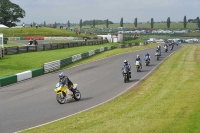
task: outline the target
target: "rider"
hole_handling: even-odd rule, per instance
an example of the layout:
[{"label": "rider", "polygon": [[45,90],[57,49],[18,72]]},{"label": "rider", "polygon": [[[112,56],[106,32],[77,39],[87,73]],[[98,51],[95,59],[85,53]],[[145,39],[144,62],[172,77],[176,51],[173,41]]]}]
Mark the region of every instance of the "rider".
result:
[{"label": "rider", "polygon": [[138,61],[140,62],[140,66],[142,70],[142,60],[140,59],[140,55],[137,55],[136,59],[135,60],[135,64],[137,60]]},{"label": "rider", "polygon": [[144,57],[145,62],[146,61],[146,57],[150,62],[150,56],[148,52],[147,51]]},{"label": "rider", "polygon": [[130,62],[129,64],[127,60],[124,60],[124,64],[123,65],[122,70],[126,67],[128,67],[129,71],[130,79],[131,77],[131,67]]},{"label": "rider", "polygon": [[160,57],[161,55],[161,47],[162,46],[158,45],[156,51],[157,52],[158,50]]},{"label": "rider", "polygon": [[166,42],[163,46],[165,49],[165,47],[168,48],[168,46]]},{"label": "rider", "polygon": [[[70,91],[71,90],[74,94],[73,88],[73,84],[67,76],[66,77],[62,71],[59,75],[59,81],[63,86],[67,85]],[[66,96],[66,94],[63,95]]]}]

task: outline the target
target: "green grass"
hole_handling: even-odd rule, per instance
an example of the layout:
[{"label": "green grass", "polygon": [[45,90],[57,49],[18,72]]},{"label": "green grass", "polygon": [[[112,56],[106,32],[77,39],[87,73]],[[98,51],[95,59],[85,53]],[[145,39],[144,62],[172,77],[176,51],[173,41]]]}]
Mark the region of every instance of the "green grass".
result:
[{"label": "green grass", "polygon": [[[68,36],[75,37],[81,37],[85,36],[84,34],[78,35],[76,35],[74,31],[67,30],[63,29],[53,28],[41,27],[37,29],[34,27],[30,28],[32,27],[28,27],[24,28],[14,28],[4,29],[0,29],[0,33],[3,33],[4,37],[16,37],[33,36],[42,36],[46,37],[53,36],[59,36],[70,37]],[[86,35],[92,37],[95,35]]]},{"label": "green grass", "polygon": [[24,133],[58,133],[62,132],[75,133],[75,132],[82,133],[153,133],[199,133],[200,129],[200,93],[199,89],[200,83],[199,81],[200,77],[200,45],[184,45],[184,47],[169,58],[149,77],[133,89],[121,96],[105,104],[90,110],[62,120],[40,127],[30,130],[24,131]]},{"label": "green grass", "polygon": [[141,38],[136,38],[138,39],[132,40],[124,41],[125,44],[134,43],[138,43],[143,42],[145,41]]},{"label": "green grass", "polygon": [[[184,29],[183,24],[184,23],[171,23],[170,29]],[[167,24],[165,23],[155,23],[154,25],[154,29],[168,29],[167,26]],[[195,23],[187,23],[187,29],[195,29],[197,28],[197,24]],[[146,28],[151,28],[150,22],[149,24],[145,23],[143,24],[138,24],[138,28],[143,28],[141,27]],[[120,24],[111,24],[110,23],[109,28],[116,28],[120,27]],[[135,28],[134,24],[124,24],[123,27],[130,28]],[[106,28],[106,25],[97,25],[94,27],[99,28]],[[90,28],[90,26],[83,26],[83,28]],[[79,26],[74,26],[74,28],[79,28]]]},{"label": "green grass", "polygon": [[[5,55],[3,59],[0,60],[0,77],[8,75],[14,74],[25,71],[37,68],[42,67],[44,63],[52,61],[66,58],[76,54],[87,52],[90,50],[96,49],[102,47],[109,46],[113,45],[118,46],[118,43],[105,43],[107,44],[99,45],[87,46],[83,46],[79,47],[62,49],[45,51],[37,52],[32,52],[20,54],[10,55]],[[95,59],[100,58],[111,56],[118,53],[131,51],[141,49],[152,47],[154,47],[157,45],[155,44],[148,44],[150,45],[140,47],[126,48],[122,50],[123,49],[118,48],[113,50],[98,54],[98,56],[94,56],[87,59],[88,60],[83,60],[76,63],[71,64],[65,67],[65,68],[70,67],[73,65],[84,63]]]},{"label": "green grass", "polygon": [[8,47],[19,46],[24,46],[24,44],[17,43],[10,41],[8,41],[7,44],[4,44],[4,47]]}]

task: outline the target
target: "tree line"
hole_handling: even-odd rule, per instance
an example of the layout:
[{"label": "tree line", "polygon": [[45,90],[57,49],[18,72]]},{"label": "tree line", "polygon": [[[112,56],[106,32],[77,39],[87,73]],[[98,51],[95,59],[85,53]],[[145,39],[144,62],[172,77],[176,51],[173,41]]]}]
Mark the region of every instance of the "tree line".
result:
[{"label": "tree line", "polygon": [[[25,16],[25,11],[18,5],[14,3],[13,3],[9,0],[0,0],[0,23],[5,25],[9,27],[17,26],[16,25],[16,23],[20,22],[19,18],[24,18]],[[80,29],[83,27],[81,26],[90,25],[93,27],[91,28],[95,28],[95,25],[100,25],[105,24],[108,29],[109,25],[109,24],[113,24],[113,22],[108,20],[109,19],[105,20],[87,20],[83,22],[82,23],[82,18],[79,23]],[[197,26],[200,30],[200,20],[198,16],[196,19],[189,19],[188,22],[186,16],[184,16],[183,21],[183,27],[186,28],[187,28],[187,23],[190,22],[197,23]],[[170,17],[168,17],[166,23],[167,28],[171,28],[170,27],[171,22]],[[154,20],[155,19],[151,18],[150,25],[153,30],[154,27]],[[124,22],[123,21],[123,16],[120,20],[119,26],[122,27],[123,27]],[[138,22],[138,20],[136,17],[134,20],[134,25],[137,29]],[[67,26],[68,27],[72,26],[71,25],[68,19]],[[57,25],[57,23],[55,21],[54,27],[58,26]],[[46,22],[44,22],[44,26],[46,27]]]}]

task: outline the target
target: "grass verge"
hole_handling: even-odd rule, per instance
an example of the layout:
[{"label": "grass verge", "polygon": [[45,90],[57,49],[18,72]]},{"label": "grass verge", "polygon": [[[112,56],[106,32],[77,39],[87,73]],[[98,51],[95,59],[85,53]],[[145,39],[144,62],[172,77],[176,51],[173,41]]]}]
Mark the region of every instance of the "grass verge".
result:
[{"label": "grass verge", "polygon": [[199,88],[200,84],[199,80],[200,76],[200,45],[186,45],[181,49],[165,61],[163,63],[155,72],[136,87],[123,95],[113,100],[108,103],[88,111],[79,114],[72,117],[37,128],[31,130],[23,131],[23,133],[58,133],[67,131],[69,133],[73,132],[86,133],[90,132],[95,133],[108,133],[112,132],[119,133],[147,133],[151,132],[156,133],[189,133],[187,132],[198,133],[200,130],[200,93]]},{"label": "grass verge", "polygon": [[[24,44],[17,43],[10,41],[8,41],[7,44],[4,44],[4,47],[8,47],[19,46],[24,46]],[[1,46],[0,45],[0,47],[1,47]]]},{"label": "grass verge", "polygon": [[[102,47],[114,45],[118,46],[118,43],[105,43],[107,44],[97,45],[85,46],[70,48],[54,50],[45,51],[37,52],[32,52],[20,54],[10,55],[5,55],[5,57],[4,58],[0,60],[0,77],[25,71],[30,70],[36,68],[42,67],[44,63],[69,57],[76,54],[87,52],[91,50],[96,49]],[[143,49],[151,47],[155,47],[157,45],[150,44],[146,46],[145,46],[129,48],[121,49],[117,49],[105,52],[106,53],[97,54],[100,56],[94,56],[85,60],[80,61],[76,63],[74,63],[66,67],[69,67],[78,63],[82,63],[99,58],[103,58],[104,57],[109,56],[120,53],[121,52],[126,52],[135,50],[139,49]]]}]

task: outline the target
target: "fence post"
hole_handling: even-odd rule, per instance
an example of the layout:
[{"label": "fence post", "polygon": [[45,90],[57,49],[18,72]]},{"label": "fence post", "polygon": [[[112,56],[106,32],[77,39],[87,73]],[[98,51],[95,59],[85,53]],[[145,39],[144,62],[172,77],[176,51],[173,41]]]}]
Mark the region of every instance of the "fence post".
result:
[{"label": "fence post", "polygon": [[37,44],[35,47],[35,51],[37,51]]},{"label": "fence post", "polygon": [[27,52],[29,52],[29,46],[25,46],[27,47]]},{"label": "fence post", "polygon": [[43,51],[45,51],[45,48],[46,50],[44,43],[43,45]]},{"label": "fence post", "polygon": [[17,47],[17,53],[19,53],[19,47]]},{"label": "fence post", "polygon": [[57,44],[57,50],[58,48],[58,42]]},{"label": "fence post", "polygon": [[4,48],[6,52],[5,54],[7,55],[8,54],[8,50],[7,47],[4,47]]},{"label": "fence post", "polygon": [[50,44],[51,48],[52,51],[52,44]]}]

